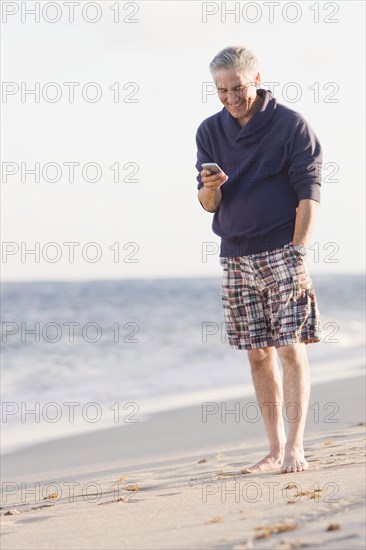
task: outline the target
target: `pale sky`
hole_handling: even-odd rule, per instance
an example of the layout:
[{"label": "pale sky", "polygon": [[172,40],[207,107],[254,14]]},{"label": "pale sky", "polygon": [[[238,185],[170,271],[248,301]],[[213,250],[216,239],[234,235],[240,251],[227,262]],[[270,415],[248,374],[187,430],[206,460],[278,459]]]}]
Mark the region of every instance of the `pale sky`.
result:
[{"label": "pale sky", "polygon": [[[84,20],[81,8],[89,3],[80,1],[71,24],[64,1],[41,15],[38,24],[32,15],[21,13],[21,4],[34,9],[35,2],[2,2],[3,20],[14,4],[20,9],[2,24],[2,239],[3,243],[2,272],[3,281],[101,279],[160,277],[221,276],[218,254],[220,238],[211,231],[212,215],[204,211],[197,200],[195,131],[202,120],[223,108],[216,95],[202,99],[202,87],[212,80],[207,66],[217,52],[227,45],[242,44],[253,50],[259,59],[263,88],[270,89],[272,81],[279,83],[273,92],[278,101],[303,114],[313,128],[322,145],[325,165],[319,213],[307,258],[311,273],[361,273],[364,268],[364,66],[364,1],[319,2],[251,2],[240,2],[238,14],[223,14],[222,2],[120,2],[120,22],[113,22],[115,1],[98,2],[100,20],[94,23]],[[22,101],[21,90],[34,88],[40,86],[39,103],[29,94]],[[40,166],[40,182],[36,182],[33,174],[20,174],[24,170]],[[67,82],[76,82],[74,103],[70,103]],[[95,8],[88,8],[84,16],[90,20],[99,16]],[[69,181],[69,163],[77,163],[74,181]],[[130,174],[130,181],[113,182],[119,164],[121,180]],[[20,252],[39,247],[40,258]],[[45,181],[56,176],[56,167],[47,163],[58,163],[60,181]],[[296,87],[301,93],[298,101],[290,102]],[[210,253],[204,262],[201,251],[206,246]],[[92,102],[97,89],[102,95],[98,101]],[[50,102],[58,89],[60,100]],[[75,243],[73,262],[71,258],[71,243]],[[115,103],[118,82],[120,101]],[[46,21],[59,16],[59,22]],[[228,10],[236,3],[227,2]],[[210,12],[203,23],[204,12]],[[269,9],[274,9],[274,22]],[[122,20],[135,19],[135,24]],[[91,261],[98,253],[99,261]],[[97,176],[99,181],[87,181]]]}]

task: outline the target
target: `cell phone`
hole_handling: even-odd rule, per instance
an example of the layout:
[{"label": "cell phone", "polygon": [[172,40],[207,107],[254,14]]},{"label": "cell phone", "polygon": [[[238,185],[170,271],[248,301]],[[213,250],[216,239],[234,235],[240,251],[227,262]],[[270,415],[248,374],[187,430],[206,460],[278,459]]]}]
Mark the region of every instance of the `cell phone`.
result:
[{"label": "cell phone", "polygon": [[212,173],[214,174],[217,173],[222,172],[222,170],[217,163],[202,163],[201,165],[202,169],[204,169],[208,170]]}]

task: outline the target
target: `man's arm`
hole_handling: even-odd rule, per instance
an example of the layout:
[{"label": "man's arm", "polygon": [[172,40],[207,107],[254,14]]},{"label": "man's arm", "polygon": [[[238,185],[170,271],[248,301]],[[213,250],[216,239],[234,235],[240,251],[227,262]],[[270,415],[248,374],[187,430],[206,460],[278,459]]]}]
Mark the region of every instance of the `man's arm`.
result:
[{"label": "man's arm", "polygon": [[222,193],[220,188],[216,189],[203,186],[199,189],[198,194],[198,198],[202,205],[204,209],[213,214],[219,208],[222,198]]},{"label": "man's arm", "polygon": [[208,170],[204,169],[200,172],[201,182],[201,186],[198,192],[198,198],[203,208],[209,212],[214,213],[219,207],[221,203],[222,199],[222,192],[220,188],[227,180],[228,176],[222,171],[213,174]]},{"label": "man's arm", "polygon": [[220,186],[227,181],[228,177],[224,172],[212,173],[208,170],[202,169],[202,163],[215,163],[210,139],[210,135],[206,127],[204,122],[199,127],[196,134],[197,156],[196,168],[199,173],[197,177],[198,185],[198,199],[202,207],[208,212],[213,213],[217,211],[221,203],[223,196]]},{"label": "man's arm", "polygon": [[296,245],[303,245],[305,248],[309,244],[312,232],[314,227],[318,209],[319,207],[319,202],[311,199],[303,199],[299,201],[296,216],[295,227],[294,234],[292,242]]}]

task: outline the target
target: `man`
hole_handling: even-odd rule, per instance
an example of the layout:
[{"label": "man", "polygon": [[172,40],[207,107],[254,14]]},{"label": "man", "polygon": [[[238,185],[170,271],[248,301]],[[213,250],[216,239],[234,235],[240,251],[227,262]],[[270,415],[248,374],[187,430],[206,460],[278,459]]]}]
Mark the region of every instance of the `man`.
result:
[{"label": "man", "polygon": [[[320,342],[320,315],[312,282],[306,263],[306,248],[309,243],[320,200],[322,151],[316,135],[300,114],[278,103],[269,90],[261,89],[257,58],[248,49],[239,46],[225,48],[217,54],[209,65],[223,109],[202,122],[196,133],[198,197],[203,208],[214,214],[212,228],[221,238],[220,263],[223,268],[222,297],[226,329],[230,347],[247,350],[256,394],[262,413],[269,441],[269,454],[243,473],[263,472],[278,469],[283,473],[300,472],[309,467],[304,455],[303,438],[310,392],[310,376],[305,344]],[[222,172],[216,173],[201,168],[202,163],[217,163]],[[283,384],[275,361],[278,352],[283,369]],[[284,427],[283,413],[289,423],[287,439]]]}]

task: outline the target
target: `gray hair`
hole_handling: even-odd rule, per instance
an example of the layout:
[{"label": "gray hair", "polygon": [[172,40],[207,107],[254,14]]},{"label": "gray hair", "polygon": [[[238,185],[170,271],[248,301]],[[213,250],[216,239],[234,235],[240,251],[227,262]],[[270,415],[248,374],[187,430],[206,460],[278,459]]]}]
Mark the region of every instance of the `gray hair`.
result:
[{"label": "gray hair", "polygon": [[250,78],[254,78],[258,72],[258,61],[255,55],[248,49],[242,46],[233,46],[231,47],[227,47],[223,49],[214,57],[209,66],[210,71],[213,78],[215,80],[216,71],[220,70],[237,69],[241,69]]}]

